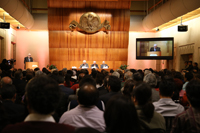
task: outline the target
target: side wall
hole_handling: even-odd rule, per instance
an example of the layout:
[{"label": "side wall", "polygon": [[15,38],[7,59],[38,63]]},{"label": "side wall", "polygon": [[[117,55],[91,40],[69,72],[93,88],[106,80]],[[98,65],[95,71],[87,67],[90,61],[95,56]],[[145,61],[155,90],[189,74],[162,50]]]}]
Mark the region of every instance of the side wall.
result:
[{"label": "side wall", "polygon": [[7,59],[7,60],[11,59],[12,54],[11,51],[11,44],[12,46],[11,42],[16,43],[16,31],[14,29],[10,28],[11,29],[0,29],[0,38],[1,44],[0,42],[1,46],[1,50],[3,51],[0,51],[1,56],[0,57],[0,61],[1,63],[2,59]]},{"label": "side wall", "polygon": [[156,35],[160,37],[174,37],[174,45],[175,49],[174,51],[175,53],[174,60],[170,62],[169,63],[170,66],[173,66],[173,69],[180,71],[182,67],[180,62],[181,54],[179,53],[186,53],[187,55],[187,51],[190,49],[182,49],[185,51],[180,51],[180,46],[186,45],[189,44],[193,44],[194,42],[194,47],[191,48],[194,50],[193,55],[193,62],[195,62],[200,63],[200,55],[199,57],[200,51],[200,38],[199,40],[200,34],[200,27],[199,23],[200,21],[200,17],[194,19],[183,23],[184,25],[188,25],[188,31],[186,32],[179,32],[177,31],[177,27],[178,25],[172,27],[159,32]]}]

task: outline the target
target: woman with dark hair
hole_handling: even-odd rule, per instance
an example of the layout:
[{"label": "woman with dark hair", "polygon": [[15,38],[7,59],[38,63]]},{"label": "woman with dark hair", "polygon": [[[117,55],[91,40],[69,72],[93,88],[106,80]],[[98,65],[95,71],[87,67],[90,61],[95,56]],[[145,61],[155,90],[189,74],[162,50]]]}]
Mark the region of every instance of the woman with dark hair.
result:
[{"label": "woman with dark hair", "polygon": [[133,90],[134,85],[134,81],[131,79],[130,79],[126,81],[124,85],[123,94],[126,96],[131,97],[131,94]]},{"label": "woman with dark hair", "polygon": [[152,93],[151,89],[149,85],[145,83],[142,83],[133,89],[132,98],[133,101],[136,107],[136,108],[141,125],[141,126],[143,130],[148,130],[144,127],[147,127],[152,130],[153,129],[159,129],[164,130],[166,129],[165,125],[165,121],[164,117],[154,111],[154,107],[152,103],[151,98]]},{"label": "woman with dark hair", "polygon": [[118,95],[113,97],[108,101],[108,102],[106,106],[106,111],[105,109],[104,117],[106,125],[106,132],[109,133],[140,133],[140,128],[139,121],[136,110],[134,104],[131,100],[131,99],[126,97],[122,95]]}]

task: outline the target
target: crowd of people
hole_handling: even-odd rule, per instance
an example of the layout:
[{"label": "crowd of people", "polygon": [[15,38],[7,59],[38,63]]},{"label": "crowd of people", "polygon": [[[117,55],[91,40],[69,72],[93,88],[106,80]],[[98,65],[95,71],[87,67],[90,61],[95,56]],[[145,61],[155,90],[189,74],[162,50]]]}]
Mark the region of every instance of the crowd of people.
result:
[{"label": "crowd of people", "polygon": [[[200,132],[200,83],[200,74],[198,70],[194,71],[185,70],[181,72],[165,69],[158,72],[151,69],[139,70],[131,69],[123,70],[112,70],[108,71],[103,69],[100,72],[93,68],[90,74],[87,69],[77,70],[67,70],[67,67],[60,70],[55,69],[49,70],[44,67],[41,71],[39,68],[23,70],[21,69],[4,69],[0,71],[0,132],[5,133],[18,132],[22,133],[29,132],[31,133],[40,132],[78,133],[146,133],[150,132],[161,133],[168,132],[175,133],[182,132],[195,133]],[[166,117],[173,117],[173,123],[169,130],[166,126]]]}]

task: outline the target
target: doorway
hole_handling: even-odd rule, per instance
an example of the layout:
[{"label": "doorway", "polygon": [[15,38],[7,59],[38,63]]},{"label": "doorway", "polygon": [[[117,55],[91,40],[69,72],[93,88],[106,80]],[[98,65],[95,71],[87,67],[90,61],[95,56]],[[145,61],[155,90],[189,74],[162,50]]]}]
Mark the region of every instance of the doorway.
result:
[{"label": "doorway", "polygon": [[193,54],[192,53],[190,54],[182,54],[180,60],[180,70],[185,69],[185,61],[193,61]]}]

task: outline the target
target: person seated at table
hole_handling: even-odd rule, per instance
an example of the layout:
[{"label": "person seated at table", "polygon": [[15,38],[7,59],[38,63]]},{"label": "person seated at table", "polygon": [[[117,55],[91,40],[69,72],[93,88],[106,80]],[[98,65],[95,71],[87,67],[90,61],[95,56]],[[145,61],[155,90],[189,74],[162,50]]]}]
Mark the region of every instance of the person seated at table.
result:
[{"label": "person seated at table", "polygon": [[109,68],[109,67],[106,63],[105,65],[105,61],[103,61],[101,65],[101,69],[105,68]]},{"label": "person seated at table", "polygon": [[83,60],[83,64],[80,65],[80,68],[89,68],[89,66],[86,62],[86,60]]},{"label": "person seated at table", "polygon": [[96,65],[96,61],[93,61],[93,65],[92,63],[91,68],[99,68],[98,65],[97,63]]}]

